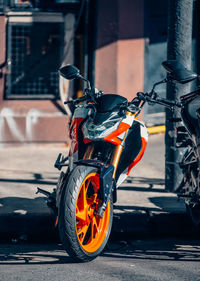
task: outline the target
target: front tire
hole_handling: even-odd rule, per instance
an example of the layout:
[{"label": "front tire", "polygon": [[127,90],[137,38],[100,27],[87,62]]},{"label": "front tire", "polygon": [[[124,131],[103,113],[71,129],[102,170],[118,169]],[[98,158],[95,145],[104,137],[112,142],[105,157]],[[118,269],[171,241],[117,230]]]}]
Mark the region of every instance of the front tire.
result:
[{"label": "front tire", "polygon": [[60,237],[65,249],[72,258],[79,262],[83,262],[90,261],[97,257],[103,250],[108,240],[111,231],[113,215],[113,206],[112,197],[109,202],[102,218],[97,215],[97,211],[101,201],[98,199],[99,181],[99,174],[96,168],[84,166],[75,167],[70,176],[66,186],[65,193],[61,201],[59,211],[59,222],[58,222]]}]

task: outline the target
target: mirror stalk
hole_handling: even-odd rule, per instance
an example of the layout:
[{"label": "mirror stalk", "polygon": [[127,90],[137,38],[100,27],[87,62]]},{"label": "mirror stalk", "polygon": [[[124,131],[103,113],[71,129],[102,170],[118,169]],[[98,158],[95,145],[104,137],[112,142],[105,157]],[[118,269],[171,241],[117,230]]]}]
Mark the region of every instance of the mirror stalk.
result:
[{"label": "mirror stalk", "polygon": [[155,89],[158,85],[166,83],[171,79],[166,78],[154,84],[152,89],[150,93],[150,95],[153,95]]},{"label": "mirror stalk", "polygon": [[81,75],[78,75],[77,78],[78,78],[86,82],[87,82],[87,87],[90,91],[91,90],[91,86],[89,80],[88,80]]}]

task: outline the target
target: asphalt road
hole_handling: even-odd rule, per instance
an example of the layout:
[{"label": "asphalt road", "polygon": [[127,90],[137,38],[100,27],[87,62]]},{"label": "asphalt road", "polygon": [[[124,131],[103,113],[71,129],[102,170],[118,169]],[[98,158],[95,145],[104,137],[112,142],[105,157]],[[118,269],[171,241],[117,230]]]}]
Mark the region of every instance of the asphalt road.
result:
[{"label": "asphalt road", "polygon": [[122,280],[127,281],[131,280],[138,281],[142,280],[149,281],[159,280],[166,281],[175,280],[200,281],[200,241],[196,238],[154,238],[137,240],[123,239],[115,241],[109,243],[104,254],[93,261],[89,263],[80,264],[74,263],[71,259],[65,252],[59,244],[15,244],[0,245],[0,281],[24,280],[28,281],[41,280],[56,281],[60,280],[97,281],[117,281]]}]

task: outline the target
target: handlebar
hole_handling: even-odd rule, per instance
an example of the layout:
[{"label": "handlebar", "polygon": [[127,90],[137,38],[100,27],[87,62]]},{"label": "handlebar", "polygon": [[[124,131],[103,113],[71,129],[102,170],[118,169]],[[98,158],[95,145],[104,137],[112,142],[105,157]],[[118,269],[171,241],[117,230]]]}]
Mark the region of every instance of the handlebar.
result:
[{"label": "handlebar", "polygon": [[[145,103],[146,102],[148,102],[150,104],[159,104],[164,106],[172,110],[173,110],[174,107],[178,107],[180,108],[182,107],[182,103],[177,101],[169,100],[164,98],[160,98],[156,92],[154,91],[149,92],[151,93],[147,93],[139,92],[137,93],[137,97],[132,100],[132,101],[125,105],[125,104],[120,106],[121,110],[126,110],[125,109],[133,113],[139,112],[136,114],[138,115]],[[89,95],[91,94],[85,93],[85,95],[79,98],[73,100],[65,101],[64,104],[68,104],[71,103],[76,104],[85,101],[92,101],[93,103],[93,108],[96,101],[95,102],[95,97],[97,98],[99,94],[101,95],[104,93],[100,91],[98,93],[94,93],[94,96]],[[141,105],[139,105],[140,103],[140,101],[143,101]]]},{"label": "handlebar", "polygon": [[69,100],[64,102],[64,104],[68,104],[71,103],[76,104],[87,100],[90,101],[94,102],[95,104],[95,99],[103,95],[103,92],[98,90],[97,88],[87,89],[89,88],[85,89],[84,95],[82,97],[75,99]]},{"label": "handlebar", "polygon": [[153,91],[154,92],[148,93],[138,92],[137,95],[137,97],[141,100],[145,102],[147,101],[149,103],[156,103],[162,105],[171,109],[176,106],[177,107],[182,107],[182,103],[177,101],[170,100],[163,98],[158,97],[158,95],[157,93]]}]

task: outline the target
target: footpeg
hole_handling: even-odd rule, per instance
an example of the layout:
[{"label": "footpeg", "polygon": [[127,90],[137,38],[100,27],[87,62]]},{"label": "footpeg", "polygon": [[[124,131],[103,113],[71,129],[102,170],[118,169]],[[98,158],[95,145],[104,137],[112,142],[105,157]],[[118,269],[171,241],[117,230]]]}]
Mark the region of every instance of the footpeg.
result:
[{"label": "footpeg", "polygon": [[68,166],[68,157],[64,157],[60,152],[59,154],[54,165],[54,167],[58,169],[59,170],[61,170],[63,166]]},{"label": "footpeg", "polygon": [[56,214],[57,214],[56,201],[56,190],[54,189],[52,193],[38,187],[36,193],[36,194],[40,193],[46,196],[47,198],[47,206],[51,208],[54,212]]}]

